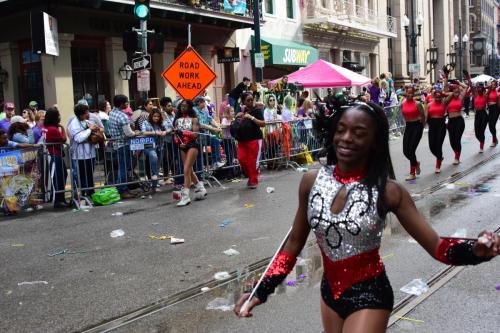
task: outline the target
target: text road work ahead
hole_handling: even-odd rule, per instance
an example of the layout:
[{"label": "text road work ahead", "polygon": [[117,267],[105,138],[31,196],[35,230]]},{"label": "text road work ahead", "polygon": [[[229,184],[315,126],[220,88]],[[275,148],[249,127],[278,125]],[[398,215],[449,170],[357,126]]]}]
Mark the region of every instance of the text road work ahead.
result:
[{"label": "text road work ahead", "polygon": [[[201,83],[199,81],[200,78],[199,73],[199,63],[191,62],[179,62],[179,68],[181,71],[177,74],[179,75],[177,85],[177,89],[202,89]],[[194,82],[189,80],[196,80],[199,82]]]}]

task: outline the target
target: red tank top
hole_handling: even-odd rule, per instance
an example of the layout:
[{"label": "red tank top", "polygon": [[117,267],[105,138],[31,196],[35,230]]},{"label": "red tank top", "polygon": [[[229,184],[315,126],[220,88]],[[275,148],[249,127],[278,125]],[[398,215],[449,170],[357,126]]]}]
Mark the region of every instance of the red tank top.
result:
[{"label": "red tank top", "polygon": [[433,100],[433,96],[430,94],[428,94],[425,99],[426,103],[428,104]]},{"label": "red tank top", "polygon": [[488,103],[497,103],[498,94],[496,90],[493,90],[488,93]]},{"label": "red tank top", "polygon": [[428,106],[428,114],[430,118],[443,118],[445,114],[445,107],[444,103],[440,102],[432,101]]},{"label": "red tank top", "polygon": [[420,115],[415,100],[408,100],[403,103],[402,108],[402,113],[405,120],[413,120],[418,119]]},{"label": "red tank top", "polygon": [[486,108],[486,102],[487,100],[485,95],[476,94],[474,98],[474,109],[482,109]]},{"label": "red tank top", "polygon": [[457,113],[461,112],[462,104],[462,102],[460,98],[452,98],[449,102],[447,108],[447,109],[449,113]]}]

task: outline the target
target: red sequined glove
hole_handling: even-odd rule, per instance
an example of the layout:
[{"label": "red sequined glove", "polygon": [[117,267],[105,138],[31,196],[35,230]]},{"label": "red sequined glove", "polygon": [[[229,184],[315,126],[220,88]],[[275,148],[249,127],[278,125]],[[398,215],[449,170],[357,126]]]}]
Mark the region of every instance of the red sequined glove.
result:
[{"label": "red sequined glove", "polygon": [[296,262],[296,257],[292,256],[284,251],[280,251],[271,265],[269,269],[265,275],[261,283],[256,291],[255,295],[262,303],[266,302],[269,295],[273,293],[276,287],[283,282],[287,275],[292,271],[294,266]]},{"label": "red sequined glove", "polygon": [[478,257],[473,253],[473,249],[475,242],[474,240],[451,238],[446,238],[442,237],[439,242],[434,255],[436,259],[446,264],[451,265],[457,266],[466,265],[476,265],[488,261],[492,259],[492,257]]}]

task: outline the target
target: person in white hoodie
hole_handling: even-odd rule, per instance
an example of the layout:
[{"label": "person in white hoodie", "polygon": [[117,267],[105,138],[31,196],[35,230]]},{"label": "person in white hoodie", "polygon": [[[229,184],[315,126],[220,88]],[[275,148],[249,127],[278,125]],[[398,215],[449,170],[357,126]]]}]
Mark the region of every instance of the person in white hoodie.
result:
[{"label": "person in white hoodie", "polygon": [[73,173],[73,180],[82,191],[82,195],[90,197],[94,192],[94,185],[93,174],[95,165],[96,153],[96,145],[89,142],[89,137],[93,131],[104,131],[103,127],[90,120],[89,106],[82,103],[75,106],[74,111],[75,116],[70,119],[68,123],[67,130],[70,141],[70,153],[72,161]]}]

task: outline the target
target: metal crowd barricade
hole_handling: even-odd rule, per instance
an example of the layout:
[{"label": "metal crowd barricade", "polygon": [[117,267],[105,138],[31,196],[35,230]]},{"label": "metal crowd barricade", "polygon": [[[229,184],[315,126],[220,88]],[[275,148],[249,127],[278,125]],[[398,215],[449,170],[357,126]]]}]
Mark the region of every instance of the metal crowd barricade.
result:
[{"label": "metal crowd barricade", "polygon": [[[153,137],[137,137],[126,141],[119,149],[116,141],[110,140],[96,149],[95,154],[91,152],[88,156],[93,158],[77,159],[72,150],[69,163],[71,184],[74,189],[74,196],[77,204],[83,199],[91,204],[89,198],[95,190],[112,186],[119,187],[123,189],[132,190],[139,188],[146,192],[150,190],[154,183],[152,175],[153,168],[149,150],[154,149],[157,162],[158,180],[174,178],[177,184],[183,184],[183,166],[180,148],[169,139],[158,146],[152,146]],[[283,123],[279,121],[266,123],[263,133],[263,139],[260,163],[296,168],[300,165],[293,160],[303,153],[315,153],[322,149],[321,143],[312,126],[312,118],[302,118]],[[217,177],[217,170],[239,169],[239,163],[237,157],[237,141],[232,138],[227,127],[223,131],[221,137],[206,133],[198,133],[197,143],[199,152],[193,168],[198,177],[210,187],[213,182],[222,187],[221,183]],[[225,161],[225,165],[221,167],[217,166],[217,162]]]}]

